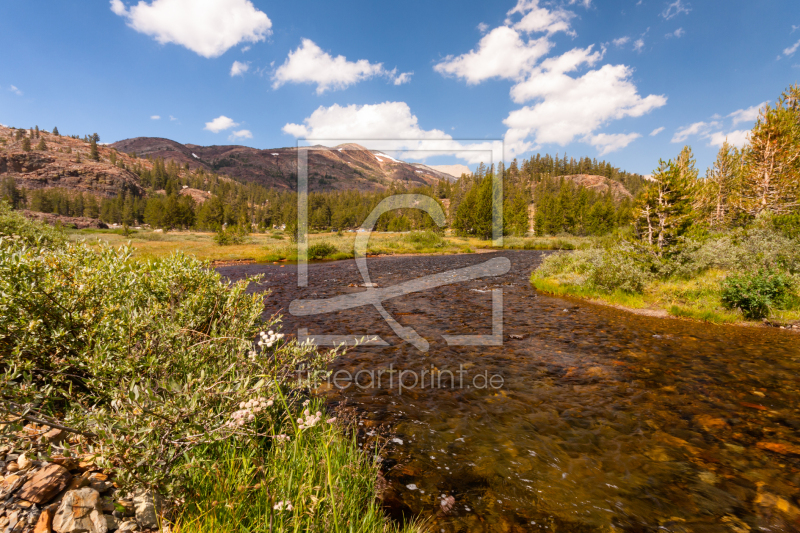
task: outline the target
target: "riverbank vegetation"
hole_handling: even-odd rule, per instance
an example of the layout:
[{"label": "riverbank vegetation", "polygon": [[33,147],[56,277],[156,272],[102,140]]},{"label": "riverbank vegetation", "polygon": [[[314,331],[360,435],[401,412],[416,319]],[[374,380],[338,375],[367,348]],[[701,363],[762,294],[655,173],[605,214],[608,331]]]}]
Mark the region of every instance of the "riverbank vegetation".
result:
[{"label": "riverbank vegetation", "polygon": [[[376,454],[359,450],[347,429],[305,397],[305,379],[320,375],[336,352],[322,352],[277,333],[278,319],[262,321],[263,295],[248,293],[247,286],[257,278],[229,284],[199,260],[178,253],[157,261],[133,261],[129,248],[92,247],[70,241],[58,230],[25,219],[0,202],[0,397],[0,448],[45,461],[55,455],[73,456],[111,472],[122,493],[145,487],[162,493],[181,531],[247,531],[298,530],[383,532],[400,530],[384,516],[376,499]],[[30,422],[44,428],[59,427],[70,436],[56,444],[32,438]]]},{"label": "riverbank vegetation", "polygon": [[629,307],[662,309],[673,315],[723,322],[770,318],[780,323],[800,320],[800,87],[794,85],[780,97],[774,106],[766,106],[750,134],[748,143],[740,150],[724,142],[712,167],[700,180],[690,148],[686,146],[675,159],[660,162],[652,177],[652,181],[637,201],[629,227],[597,242],[594,248],[568,255],[559,254],[548,257],[532,275],[532,283],[539,289],[556,294],[580,296]]}]

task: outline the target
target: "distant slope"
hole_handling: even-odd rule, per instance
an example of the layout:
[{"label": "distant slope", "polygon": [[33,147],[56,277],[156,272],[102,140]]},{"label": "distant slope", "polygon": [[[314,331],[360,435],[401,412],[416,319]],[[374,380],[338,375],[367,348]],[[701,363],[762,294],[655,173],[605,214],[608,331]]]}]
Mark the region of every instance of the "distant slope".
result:
[{"label": "distant slope", "polygon": [[460,164],[456,164],[452,165],[433,165],[429,167],[433,169],[451,176],[456,179],[460,178],[462,174],[470,174],[473,172],[466,165]]},{"label": "distant slope", "polygon": [[[97,146],[101,161],[94,162],[89,159],[89,144],[81,140],[57,136],[44,132],[40,134],[46,145],[46,151],[33,150],[28,152],[22,151],[22,141],[13,140],[12,129],[0,126],[0,138],[6,139],[5,150],[0,150],[0,178],[10,177],[14,179],[18,187],[31,190],[35,189],[60,188],[77,192],[87,193],[100,197],[113,198],[123,191],[144,193],[138,176],[132,172],[112,164],[109,160],[112,150],[104,146]],[[121,154],[117,160],[131,166],[135,161]],[[33,139],[30,144],[35,147],[39,140]],[[77,163],[78,155],[82,159]]]},{"label": "distant slope", "polygon": [[139,156],[162,157],[194,168],[201,167],[209,171],[228,175],[241,181],[250,182],[277,189],[296,190],[298,150],[306,151],[308,155],[309,191],[339,190],[385,190],[395,183],[407,185],[433,185],[441,180],[450,179],[449,175],[423,165],[415,165],[399,161],[378,151],[373,151],[356,144],[345,144],[330,148],[319,146],[304,148],[288,147],[262,150],[241,146],[201,146],[189,144],[185,145],[167,139],[142,137],[115,142],[111,146],[121,152],[128,153],[134,152]]},{"label": "distant slope", "polygon": [[627,190],[623,184],[618,181],[602,176],[586,174],[577,174],[554,177],[555,181],[561,179],[570,181],[579,186],[592,190],[601,194],[605,194],[610,191],[614,200],[619,201],[633,198],[632,194]]}]

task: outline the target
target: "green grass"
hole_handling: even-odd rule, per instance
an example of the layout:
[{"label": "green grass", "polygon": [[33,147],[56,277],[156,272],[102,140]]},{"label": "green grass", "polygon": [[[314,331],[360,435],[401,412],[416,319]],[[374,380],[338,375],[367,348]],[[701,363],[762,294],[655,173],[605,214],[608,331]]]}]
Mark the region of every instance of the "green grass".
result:
[{"label": "green grass", "polygon": [[[221,246],[214,242],[214,233],[191,231],[157,232],[149,230],[134,230],[127,238],[121,229],[105,230],[85,230],[68,230],[67,233],[72,240],[84,240],[91,245],[103,242],[116,246],[130,243],[136,258],[155,259],[166,257],[176,251],[181,251],[202,260],[219,261],[248,260],[258,262],[297,261],[297,246],[283,232],[275,232],[249,235],[243,244]],[[450,235],[443,236],[431,231],[415,231],[403,233],[375,232],[370,236],[367,251],[369,255],[424,254],[446,254],[473,253],[477,250],[494,249],[492,242],[475,238]],[[550,250],[579,249],[589,246],[593,239],[585,237],[558,238],[554,237],[532,237],[528,238],[507,236],[504,240],[502,249]],[[333,233],[318,233],[308,235],[309,250],[317,246],[327,248],[327,253],[315,259],[333,260],[353,258],[356,233],[348,232],[341,235]]]},{"label": "green grass", "polygon": [[[272,532],[305,531],[361,533],[382,532],[410,533],[422,531],[421,525],[416,522],[404,525],[395,524],[386,517],[376,498],[377,465],[374,453],[359,450],[354,436],[333,424],[328,424],[324,417],[316,426],[295,433],[297,425],[286,419],[281,427],[270,428],[273,434],[285,433],[293,436],[289,442],[278,442],[271,439],[237,446],[230,441],[208,449],[188,467],[190,493],[174,530],[183,533]],[[292,510],[274,508],[280,502],[291,502]],[[319,407],[311,405],[311,412]]]},{"label": "green grass", "polygon": [[[740,311],[725,308],[721,299],[721,283],[727,273],[720,270],[710,270],[688,280],[682,279],[656,280],[648,283],[642,294],[632,294],[617,290],[611,294],[584,283],[582,279],[565,275],[542,278],[533,273],[530,281],[537,290],[557,296],[577,297],[605,304],[634,309],[645,309],[665,311],[672,316],[720,324],[745,322],[745,318]],[[781,322],[792,322],[800,319],[800,298],[793,296],[785,309],[773,310],[771,319]]]}]

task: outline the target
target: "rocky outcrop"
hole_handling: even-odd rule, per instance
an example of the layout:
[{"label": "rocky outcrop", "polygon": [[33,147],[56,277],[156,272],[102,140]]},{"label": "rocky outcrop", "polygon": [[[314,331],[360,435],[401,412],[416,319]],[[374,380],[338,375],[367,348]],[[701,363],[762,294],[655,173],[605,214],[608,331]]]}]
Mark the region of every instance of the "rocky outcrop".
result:
[{"label": "rocky outcrop", "polygon": [[[90,160],[90,145],[82,140],[57,136],[44,132],[40,133],[40,139],[45,141],[45,150],[22,151],[22,141],[16,141],[11,129],[0,126],[0,138],[6,141],[6,145],[0,145],[0,178],[13,178],[19,188],[36,189],[59,188],[75,192],[87,193],[99,197],[112,198],[126,190],[140,195],[144,192],[137,175],[127,169],[136,164],[150,165],[150,163],[136,160],[105,146],[98,146],[99,161]],[[112,157],[116,159],[118,165],[111,162]],[[30,142],[35,145],[38,141],[34,139]],[[126,168],[122,168],[118,163],[123,163]]]},{"label": "rocky outcrop", "polygon": [[611,193],[614,200],[619,201],[633,198],[632,194],[619,182],[603,176],[586,174],[576,174],[572,175],[559,176],[553,179],[560,180],[570,181],[576,185],[582,187],[592,190],[601,194]]}]

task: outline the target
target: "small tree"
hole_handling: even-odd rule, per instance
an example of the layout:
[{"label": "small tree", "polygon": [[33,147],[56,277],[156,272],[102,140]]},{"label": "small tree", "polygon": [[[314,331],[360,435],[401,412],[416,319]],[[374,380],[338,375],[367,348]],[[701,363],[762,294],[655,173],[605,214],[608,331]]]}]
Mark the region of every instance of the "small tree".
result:
[{"label": "small tree", "polygon": [[54,127],[53,130],[53,135],[58,136],[60,136],[60,134],[57,127]]},{"label": "small tree", "polygon": [[76,163],[80,163],[82,162],[80,154],[80,152],[79,151],[76,155]]},{"label": "small tree", "polygon": [[99,161],[100,159],[98,151],[97,142],[93,136],[90,142],[90,159],[94,161]]},{"label": "small tree", "polygon": [[35,136],[36,138],[40,138],[40,131],[38,127],[38,125],[36,125],[35,128]]},{"label": "small tree", "polygon": [[47,149],[44,138],[40,138],[40,139],[36,147],[36,150],[41,151],[46,151]]},{"label": "small tree", "polygon": [[29,137],[26,137],[22,139],[22,151],[27,152],[31,151],[31,142]]}]

